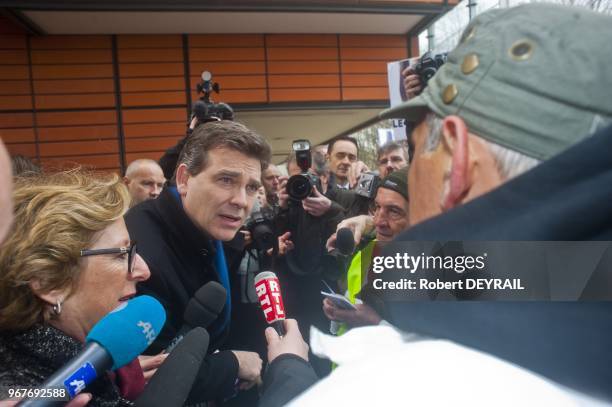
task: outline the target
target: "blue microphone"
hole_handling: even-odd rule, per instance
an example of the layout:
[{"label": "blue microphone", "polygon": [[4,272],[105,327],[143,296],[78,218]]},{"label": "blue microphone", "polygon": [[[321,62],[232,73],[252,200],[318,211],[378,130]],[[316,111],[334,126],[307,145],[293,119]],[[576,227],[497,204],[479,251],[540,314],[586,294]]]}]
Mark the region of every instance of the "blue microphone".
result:
[{"label": "blue microphone", "polygon": [[[123,303],[100,320],[91,330],[86,338],[86,344],[83,350],[69,361],[42,384],[39,388],[65,388],[70,398],[73,398],[97,378],[109,370],[115,370],[129,363],[142,353],[155,339],[160,332],[166,320],[166,316],[163,306],[153,297],[142,295]],[[21,406],[43,406],[52,405],[54,401],[36,400],[29,399],[17,404]]]}]

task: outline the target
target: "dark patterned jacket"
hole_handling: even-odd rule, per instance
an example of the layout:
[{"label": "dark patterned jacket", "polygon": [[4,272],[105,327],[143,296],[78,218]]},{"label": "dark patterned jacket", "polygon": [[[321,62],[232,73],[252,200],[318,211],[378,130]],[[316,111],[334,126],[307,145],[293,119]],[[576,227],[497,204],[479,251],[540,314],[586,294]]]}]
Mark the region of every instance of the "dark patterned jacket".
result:
[{"label": "dark patterned jacket", "polygon": [[[61,331],[48,325],[38,324],[28,330],[17,334],[0,332],[0,395],[6,396],[8,388],[36,387],[41,384],[56,371],[65,364],[83,348],[83,344],[65,334]],[[132,406],[131,402],[121,397],[117,388],[108,376],[104,375],[88,386],[85,391],[91,393],[93,397],[87,406]]]}]

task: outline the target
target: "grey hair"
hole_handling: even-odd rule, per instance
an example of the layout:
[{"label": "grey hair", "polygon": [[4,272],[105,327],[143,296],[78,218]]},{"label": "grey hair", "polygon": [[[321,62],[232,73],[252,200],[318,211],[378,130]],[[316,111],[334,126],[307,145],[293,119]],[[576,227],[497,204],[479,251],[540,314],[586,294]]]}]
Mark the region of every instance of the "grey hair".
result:
[{"label": "grey hair", "polygon": [[[501,176],[506,180],[513,178],[537,166],[541,161],[500,145],[481,138],[480,139],[490,150],[494,158],[498,170]],[[436,149],[440,142],[442,133],[443,119],[430,112],[425,118],[429,131],[424,147],[424,152],[430,152]]]}]

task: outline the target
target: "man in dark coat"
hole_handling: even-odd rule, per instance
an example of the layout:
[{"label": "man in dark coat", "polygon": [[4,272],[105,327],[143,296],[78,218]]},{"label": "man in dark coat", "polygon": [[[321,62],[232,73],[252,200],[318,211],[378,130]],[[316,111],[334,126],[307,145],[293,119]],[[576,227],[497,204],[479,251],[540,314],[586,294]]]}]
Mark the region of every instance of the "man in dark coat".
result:
[{"label": "man in dark coat", "polygon": [[[152,275],[148,282],[139,288],[141,293],[154,296],[164,305],[167,315],[166,325],[149,350],[153,354],[167,348],[184,324],[183,317],[187,304],[201,286],[210,281],[219,281],[228,293],[226,305],[215,321],[207,328],[211,337],[211,351],[220,346],[228,333],[231,311],[230,278],[222,242],[232,240],[250,212],[259,189],[262,164],[270,159],[270,147],[262,137],[238,123],[229,121],[217,121],[198,126],[187,140],[178,161],[176,172],[176,185],[165,188],[158,199],[145,202],[131,209],[126,216],[126,223],[131,237],[138,242],[139,252],[149,266]],[[221,351],[208,357],[197,381],[201,399],[211,400],[228,396],[234,391],[237,378],[244,382],[243,388],[258,380],[262,362],[257,353],[240,351]]]}]

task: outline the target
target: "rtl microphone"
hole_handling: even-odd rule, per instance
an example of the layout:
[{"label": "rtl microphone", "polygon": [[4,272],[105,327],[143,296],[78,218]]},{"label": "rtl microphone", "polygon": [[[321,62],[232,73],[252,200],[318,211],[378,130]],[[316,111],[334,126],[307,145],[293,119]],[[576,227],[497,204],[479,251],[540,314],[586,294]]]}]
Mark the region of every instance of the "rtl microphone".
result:
[{"label": "rtl microphone", "polygon": [[265,317],[268,324],[272,325],[280,336],[284,335],[285,331],[283,322],[285,318],[284,306],[280,289],[279,281],[275,273],[267,270],[256,275],[254,280],[256,292]]},{"label": "rtl microphone", "polygon": [[[43,383],[39,388],[56,388],[65,389],[70,398],[73,398],[97,378],[109,370],[115,370],[128,364],[144,351],[155,339],[161,330],[166,320],[166,316],[163,306],[153,297],[142,295],[123,303],[100,320],[91,330],[87,336],[85,348]],[[18,406],[50,406],[56,402],[49,400],[36,400],[31,399],[20,402]]]},{"label": "rtl microphone", "polygon": [[190,330],[196,327],[206,328],[216,319],[224,307],[226,300],[226,290],[222,285],[215,281],[211,281],[199,288],[194,295],[189,301],[185,310],[183,318],[183,325],[176,336],[165,350],[169,354]]},{"label": "rtl microphone", "polygon": [[184,405],[192,389],[193,384],[197,376],[207,352],[209,341],[209,335],[203,327],[197,327],[184,335],[182,339],[159,368],[148,383],[143,392],[135,401],[135,407],[180,407]]},{"label": "rtl microphone", "polygon": [[348,228],[340,228],[336,234],[336,248],[341,255],[347,256],[351,255],[355,247],[354,236],[352,230]]}]

